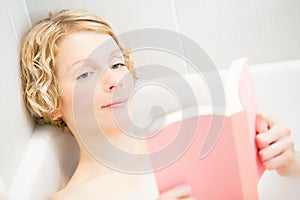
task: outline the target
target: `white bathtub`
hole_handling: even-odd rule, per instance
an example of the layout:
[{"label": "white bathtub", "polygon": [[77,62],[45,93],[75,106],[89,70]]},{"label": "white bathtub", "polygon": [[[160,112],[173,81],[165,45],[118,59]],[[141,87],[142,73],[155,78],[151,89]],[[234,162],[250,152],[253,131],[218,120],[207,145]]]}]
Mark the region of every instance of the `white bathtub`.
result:
[{"label": "white bathtub", "polygon": [[[13,181],[7,192],[10,199],[31,200],[39,200],[48,199],[54,192],[60,188],[61,180],[69,179],[76,165],[78,158],[78,150],[74,141],[70,135],[64,134],[50,127],[38,127],[35,130]],[[300,60],[293,60],[284,62],[274,63],[252,66],[251,69],[253,76],[260,110],[280,118],[286,124],[292,129],[292,136],[295,140],[296,148],[300,151],[300,64]],[[300,180],[294,180],[278,176],[275,172],[266,172],[259,183],[259,192],[261,200],[280,200],[284,199],[291,200],[296,200],[300,199]],[[145,100],[147,102],[147,96],[144,96]]]}]

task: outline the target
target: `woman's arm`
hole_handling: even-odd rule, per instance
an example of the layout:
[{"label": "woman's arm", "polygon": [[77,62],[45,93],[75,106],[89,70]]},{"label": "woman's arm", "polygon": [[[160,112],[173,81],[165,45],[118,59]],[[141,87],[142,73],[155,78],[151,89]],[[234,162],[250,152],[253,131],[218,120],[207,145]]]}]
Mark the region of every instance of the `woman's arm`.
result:
[{"label": "woman's arm", "polygon": [[259,156],[265,168],[270,170],[275,169],[280,175],[285,176],[296,177],[300,177],[300,153],[294,150],[294,142],[291,138],[291,131],[281,122],[270,117],[268,117],[258,114],[256,120],[256,129],[258,133],[256,137],[256,141],[259,151]]}]

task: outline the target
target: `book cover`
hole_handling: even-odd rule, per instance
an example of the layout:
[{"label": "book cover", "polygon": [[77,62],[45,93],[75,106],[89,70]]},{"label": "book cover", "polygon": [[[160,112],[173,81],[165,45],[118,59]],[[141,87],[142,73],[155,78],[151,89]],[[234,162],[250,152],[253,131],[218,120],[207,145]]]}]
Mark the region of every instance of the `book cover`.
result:
[{"label": "book cover", "polygon": [[[172,120],[153,137],[149,141],[149,147],[152,152],[164,151],[163,156],[159,157],[153,153],[152,162],[159,191],[163,192],[177,185],[184,184],[189,184],[192,188],[192,195],[198,199],[221,200],[245,199],[253,200],[258,199],[257,184],[264,170],[258,158],[255,140],[256,131],[255,128],[255,121],[257,110],[257,105],[249,67],[247,63],[247,59],[241,59],[234,62],[228,70],[224,79],[224,86],[226,106],[224,114],[211,114],[205,106],[198,106],[199,114],[196,116],[191,116],[184,119],[179,119],[180,112],[171,114]],[[210,134],[214,134],[213,131],[220,131],[219,136],[216,141],[211,141]],[[222,121],[222,127],[214,127],[213,120]],[[190,145],[186,148],[182,149],[186,140],[191,140]],[[175,154],[179,155],[172,162],[167,159]],[[164,161],[168,161],[166,165],[161,165]],[[172,143],[172,148],[167,147]]]}]

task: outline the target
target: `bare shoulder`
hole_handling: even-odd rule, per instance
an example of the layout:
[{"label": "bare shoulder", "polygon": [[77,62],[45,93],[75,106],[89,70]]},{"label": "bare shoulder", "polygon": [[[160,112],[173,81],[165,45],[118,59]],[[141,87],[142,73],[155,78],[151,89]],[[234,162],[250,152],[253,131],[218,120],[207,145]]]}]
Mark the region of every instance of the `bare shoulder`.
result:
[{"label": "bare shoulder", "polygon": [[[115,191],[113,191],[114,187],[109,186],[106,184],[99,184],[99,182],[92,180],[94,181],[88,181],[83,183],[77,184],[72,185],[74,184],[69,185],[65,188],[60,191],[59,191],[52,196],[51,200],[83,200],[90,199],[88,200],[101,199],[111,199],[110,196],[111,195],[115,193]],[[116,199],[118,198],[114,198],[112,199]]]},{"label": "bare shoulder", "polygon": [[158,195],[157,187],[156,186],[154,176],[144,175],[137,175],[118,173],[111,173],[111,174],[96,178],[92,180],[83,183],[70,185],[64,189],[56,193],[50,200],[84,200],[88,199],[91,200],[108,199],[112,200],[125,199],[155,199]]},{"label": "bare shoulder", "polygon": [[62,191],[60,191],[56,193],[51,197],[51,200],[66,200],[73,199],[70,193]]},{"label": "bare shoulder", "polygon": [[[97,184],[93,185],[80,184],[75,186],[68,187],[56,193],[52,196],[51,200],[83,200],[90,199],[88,200],[101,199],[113,199],[108,196],[113,194],[115,193],[111,191],[107,194],[108,189],[109,190],[114,188],[110,187],[106,187],[106,189],[103,185],[97,188]],[[115,199],[117,198],[112,198]]]},{"label": "bare shoulder", "polygon": [[63,189],[54,194],[51,198],[51,200],[75,200],[80,199],[79,197],[81,192],[83,191],[79,188],[76,188],[76,189],[72,187],[67,187]]}]

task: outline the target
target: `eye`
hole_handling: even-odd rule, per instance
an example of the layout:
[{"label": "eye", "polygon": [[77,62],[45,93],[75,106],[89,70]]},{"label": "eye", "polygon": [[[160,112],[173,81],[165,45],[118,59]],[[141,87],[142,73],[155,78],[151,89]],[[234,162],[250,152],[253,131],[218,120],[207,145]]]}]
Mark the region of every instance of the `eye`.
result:
[{"label": "eye", "polygon": [[85,72],[81,74],[76,78],[77,80],[84,79],[88,78],[88,77],[94,73],[95,72],[89,71],[91,72]]},{"label": "eye", "polygon": [[117,63],[113,65],[109,68],[114,69],[118,69],[124,66],[127,66],[125,64],[121,63]]}]

